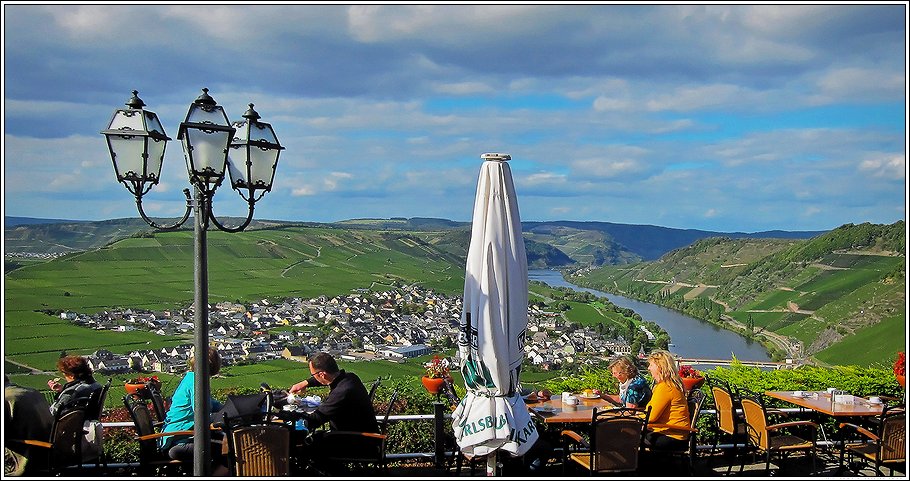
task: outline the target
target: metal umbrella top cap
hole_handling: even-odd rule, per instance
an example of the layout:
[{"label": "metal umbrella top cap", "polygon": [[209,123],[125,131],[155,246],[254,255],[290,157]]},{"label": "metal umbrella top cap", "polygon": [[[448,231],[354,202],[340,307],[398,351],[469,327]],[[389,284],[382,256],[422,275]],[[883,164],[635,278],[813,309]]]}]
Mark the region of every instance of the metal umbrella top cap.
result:
[{"label": "metal umbrella top cap", "polygon": [[483,160],[495,161],[502,162],[511,160],[511,155],[504,153],[485,153],[480,156]]}]

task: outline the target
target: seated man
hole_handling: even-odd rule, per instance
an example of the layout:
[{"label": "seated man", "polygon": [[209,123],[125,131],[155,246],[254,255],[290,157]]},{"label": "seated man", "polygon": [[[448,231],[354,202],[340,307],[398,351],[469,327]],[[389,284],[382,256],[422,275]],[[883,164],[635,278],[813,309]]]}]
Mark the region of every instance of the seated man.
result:
[{"label": "seated man", "polygon": [[307,387],[317,385],[330,385],[330,393],[313,412],[304,415],[309,429],[313,430],[328,422],[332,430],[367,432],[378,433],[379,429],[374,410],[365,386],[357,375],[340,369],[335,359],[329,353],[318,353],[310,359],[309,366],[311,377],[292,386],[289,391],[291,394],[304,393]]},{"label": "seated man", "polygon": [[16,476],[25,475],[33,475],[46,466],[48,450],[43,448],[33,448],[13,440],[35,440],[48,441],[54,420],[50,412],[50,407],[43,394],[33,388],[23,387],[11,383],[8,377],[4,375],[5,393],[4,434],[5,448],[5,461],[4,475]]},{"label": "seated man", "polygon": [[[304,393],[307,387],[317,385],[330,385],[330,392],[314,411],[303,415],[311,432],[328,421],[332,431],[346,431],[378,433],[379,429],[374,410],[367,390],[358,376],[340,369],[332,356],[327,353],[318,353],[309,360],[310,378],[292,386],[289,391],[293,394]],[[368,440],[364,440],[363,445],[358,445],[350,438],[346,438],[342,441],[323,431],[315,431],[307,452],[308,458],[319,471],[330,473],[341,467],[328,465],[325,461],[328,454],[366,452],[371,449]]]}]

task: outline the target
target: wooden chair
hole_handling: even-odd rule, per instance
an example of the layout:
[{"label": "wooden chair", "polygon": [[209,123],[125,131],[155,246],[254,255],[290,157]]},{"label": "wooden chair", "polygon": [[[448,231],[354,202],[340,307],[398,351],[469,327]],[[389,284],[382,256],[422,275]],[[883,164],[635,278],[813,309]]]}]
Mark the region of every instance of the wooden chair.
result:
[{"label": "wooden chair", "polygon": [[165,474],[184,473],[185,467],[181,461],[173,459],[159,449],[158,440],[164,436],[181,435],[193,435],[193,430],[173,432],[160,432],[157,424],[153,421],[149,407],[149,401],[132,395],[126,394],[122,400],[134,423],[134,427],[137,435],[135,439],[139,444],[139,455],[140,461],[139,476],[150,476],[158,474]]},{"label": "wooden chair", "polygon": [[231,418],[228,414],[223,414],[223,427],[227,444],[227,458],[230,471],[235,476],[251,477],[256,476],[288,476],[290,472],[290,433],[286,426],[264,420],[250,422],[246,419]]},{"label": "wooden chair", "polygon": [[369,473],[380,474],[387,474],[386,450],[388,435],[388,419],[398,396],[397,389],[391,395],[382,421],[379,423],[380,433],[357,432],[351,431],[330,431],[325,434],[320,441],[323,446],[322,452],[328,453],[325,459],[332,465],[339,467],[339,473],[329,473],[333,474]]},{"label": "wooden chair", "polygon": [[621,407],[601,411],[593,410],[591,423],[589,427],[589,442],[573,430],[565,430],[561,433],[564,457],[563,466],[564,474],[570,464],[581,466],[591,476],[604,473],[631,472],[638,470],[643,438],[646,431],[650,407],[645,410]]},{"label": "wooden chair", "polygon": [[152,409],[155,415],[155,422],[154,420],[155,427],[161,427],[164,423],[166,416],[166,411],[163,397],[160,391],[159,385],[149,383],[146,388],[147,393],[145,395],[147,399],[151,402]]},{"label": "wooden chair", "polygon": [[32,450],[32,456],[46,456],[46,462],[41,465],[48,475],[57,475],[83,468],[82,443],[85,435],[84,424],[86,417],[86,410],[82,408],[75,409],[61,410],[55,415],[49,439],[4,439],[5,442],[39,448]]},{"label": "wooden chair", "polygon": [[876,475],[884,475],[881,469],[884,465],[890,469],[890,475],[894,477],[894,470],[897,466],[906,474],[906,461],[905,457],[906,439],[906,424],[905,409],[901,406],[886,406],[874,425],[874,432],[864,427],[851,423],[844,422],[839,424],[842,436],[846,438],[851,432],[862,436],[859,442],[845,442],[839,458],[839,466],[842,471],[844,466],[845,454],[849,454],[852,459],[857,459],[858,463],[850,463],[851,466],[870,465],[875,469]]},{"label": "wooden chair", "polygon": [[[816,423],[808,421],[793,421],[768,425],[768,414],[760,397],[744,397],[741,401],[749,436],[750,445],[759,453],[764,454],[766,474],[770,474],[770,462],[773,455],[784,457],[796,452],[806,452],[811,455],[813,465],[812,472],[816,472],[816,443],[818,427]],[[804,429],[812,435],[805,437],[801,437],[794,434],[789,434],[785,432],[796,429]]]},{"label": "wooden chair", "polygon": [[[712,453],[716,452],[720,439],[732,443],[732,447],[729,451],[732,455],[734,463],[740,453],[748,444],[748,435],[746,422],[741,412],[741,402],[738,395],[725,382],[708,377],[708,383],[711,389],[716,413],[716,433],[713,440]],[[727,473],[731,471],[733,464],[729,459]]]},{"label": "wooden chair", "polygon": [[369,396],[370,402],[373,402],[375,395],[376,392],[381,383],[382,379],[381,375],[374,381],[369,391]]},{"label": "wooden chair", "polygon": [[103,385],[101,389],[96,391],[90,396],[86,410],[86,420],[100,420],[104,407],[112,382],[112,378],[109,378],[106,384]]},{"label": "wooden chair", "polygon": [[684,458],[687,472],[691,476],[694,471],[695,459],[697,455],[697,436],[699,431],[697,427],[697,423],[706,396],[701,389],[695,389],[688,392],[687,400],[689,415],[689,423],[688,427],[683,429],[678,426],[673,426],[662,424],[649,424],[650,428],[660,427],[663,428],[671,428],[675,430],[686,430],[689,434],[684,448],[675,450],[665,449],[644,448],[648,453],[655,454],[659,456],[669,456],[673,457],[678,456]]}]

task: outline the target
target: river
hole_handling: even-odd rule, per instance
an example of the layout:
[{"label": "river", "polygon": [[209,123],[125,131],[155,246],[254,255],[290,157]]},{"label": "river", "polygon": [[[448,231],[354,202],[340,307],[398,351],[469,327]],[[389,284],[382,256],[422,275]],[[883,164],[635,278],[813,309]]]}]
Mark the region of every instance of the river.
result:
[{"label": "river", "polygon": [[529,279],[543,282],[553,287],[567,287],[579,291],[589,292],[598,296],[606,297],[615,305],[633,310],[645,320],[654,322],[662,327],[671,337],[670,351],[685,358],[718,359],[729,359],[733,356],[742,361],[770,361],[771,359],[764,347],[759,343],[748,340],[738,334],[718,327],[712,324],[654,304],[643,302],[618,295],[574,285],[566,281],[560,272],[551,270],[529,270]]}]

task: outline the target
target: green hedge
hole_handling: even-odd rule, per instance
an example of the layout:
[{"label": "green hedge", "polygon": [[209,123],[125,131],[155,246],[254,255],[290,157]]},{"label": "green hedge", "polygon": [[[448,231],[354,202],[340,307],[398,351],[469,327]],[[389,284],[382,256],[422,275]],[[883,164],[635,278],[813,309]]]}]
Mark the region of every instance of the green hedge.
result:
[{"label": "green hedge", "polygon": [[[745,395],[774,390],[824,390],[829,387],[841,389],[858,396],[884,395],[902,398],[903,393],[889,366],[869,368],[853,367],[822,368],[809,366],[771,371],[745,366],[734,361],[733,365],[705,371],[706,376],[726,382]],[[416,378],[400,378],[384,381],[377,391],[374,401],[376,413],[383,414],[393,390],[397,390],[399,396],[390,414],[432,414],[436,397],[427,393]],[[389,426],[388,453],[435,452],[433,420],[421,421],[395,422]],[[617,393],[617,384],[608,369],[585,369],[570,377],[542,381],[539,386],[555,393],[565,391],[578,392],[586,388],[599,389],[605,392]],[[112,462],[137,461],[138,447],[130,438],[134,434],[128,429],[109,429],[105,436],[105,448]],[[698,444],[712,444],[716,431],[716,422],[713,415],[703,415],[699,421]],[[244,394],[256,392],[253,388],[215,389],[214,396],[224,401],[228,394]],[[130,421],[123,407],[107,411],[104,421]],[[703,409],[714,409],[713,400],[708,383],[701,388],[707,395]],[[782,401],[765,397],[767,406],[796,407]],[[451,422],[447,420],[444,424],[448,440],[453,440]],[[823,423],[828,434],[835,432],[834,420]],[[326,395],[325,387],[312,390],[313,394]],[[465,395],[463,386],[457,385],[459,398]],[[553,431],[542,425],[542,433]]]}]

